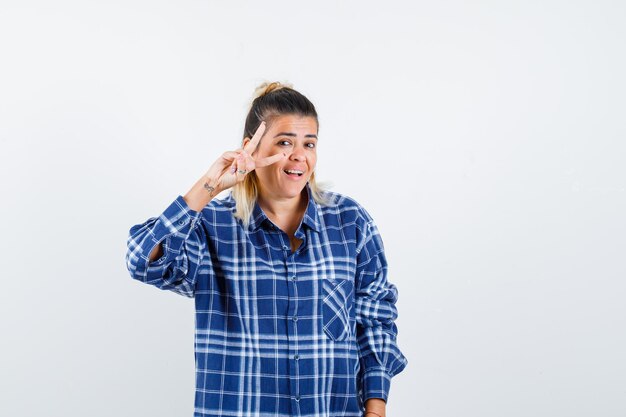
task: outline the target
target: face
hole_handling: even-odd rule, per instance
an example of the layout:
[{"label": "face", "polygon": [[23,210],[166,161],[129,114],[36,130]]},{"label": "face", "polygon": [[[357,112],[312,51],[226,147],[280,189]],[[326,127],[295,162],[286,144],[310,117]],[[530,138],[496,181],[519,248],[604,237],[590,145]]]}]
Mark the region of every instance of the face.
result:
[{"label": "face", "polygon": [[[259,193],[262,198],[271,199],[286,199],[299,198],[315,167],[317,158],[317,123],[314,117],[303,117],[295,115],[285,115],[275,118],[265,132],[259,143],[257,150],[253,155],[257,159],[281,153],[286,153],[287,157],[271,165],[254,169],[259,181]],[[294,173],[289,174],[284,170],[293,170],[302,171],[301,175]],[[246,138],[244,144],[248,142],[250,138]]]}]

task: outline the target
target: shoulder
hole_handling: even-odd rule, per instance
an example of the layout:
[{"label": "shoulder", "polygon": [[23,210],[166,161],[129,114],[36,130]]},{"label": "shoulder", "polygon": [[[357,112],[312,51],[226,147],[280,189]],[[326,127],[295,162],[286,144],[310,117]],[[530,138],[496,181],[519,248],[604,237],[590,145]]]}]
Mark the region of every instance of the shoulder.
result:
[{"label": "shoulder", "polygon": [[325,229],[331,229],[335,228],[340,229],[343,237],[354,242],[356,246],[356,254],[360,253],[365,244],[370,241],[378,235],[378,229],[372,217],[365,207],[354,198],[348,195],[342,193],[327,191],[323,191],[328,203],[326,206],[318,205],[321,212]]},{"label": "shoulder", "polygon": [[346,194],[328,190],[323,192],[323,194],[327,200],[327,205],[319,205],[322,214],[331,214],[338,215],[345,219],[351,219],[356,223],[360,225],[369,223],[373,220],[370,214],[361,203],[360,203],[354,198]]}]

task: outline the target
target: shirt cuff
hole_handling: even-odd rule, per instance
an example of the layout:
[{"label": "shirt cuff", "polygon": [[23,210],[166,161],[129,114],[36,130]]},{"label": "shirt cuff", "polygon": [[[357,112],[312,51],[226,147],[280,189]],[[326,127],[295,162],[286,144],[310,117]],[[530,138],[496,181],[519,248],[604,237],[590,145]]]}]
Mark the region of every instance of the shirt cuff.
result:
[{"label": "shirt cuff", "polygon": [[151,234],[151,247],[147,253],[151,253],[152,249],[161,241],[164,245],[164,252],[162,256],[150,263],[150,265],[163,263],[168,257],[170,253],[178,254],[182,245],[183,241],[187,238],[201,218],[201,213],[190,208],[180,194],[176,199],[166,208],[155,224]]},{"label": "shirt cuff", "polygon": [[366,371],[363,375],[363,403],[371,398],[379,398],[387,402],[391,382],[391,378],[384,369],[373,369]]},{"label": "shirt cuff", "polygon": [[171,234],[188,235],[191,230],[200,219],[201,213],[190,208],[185,201],[183,197],[180,195],[166,208],[161,217],[161,229],[156,232],[155,230],[155,235],[160,235],[159,237]]}]

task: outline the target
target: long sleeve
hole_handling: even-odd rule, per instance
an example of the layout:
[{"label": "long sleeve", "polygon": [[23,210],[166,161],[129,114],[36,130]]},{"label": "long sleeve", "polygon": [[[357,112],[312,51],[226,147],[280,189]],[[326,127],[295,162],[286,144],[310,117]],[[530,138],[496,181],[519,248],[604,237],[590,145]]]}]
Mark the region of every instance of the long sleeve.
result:
[{"label": "long sleeve", "polygon": [[399,315],[395,304],[399,295],[396,286],[387,280],[387,264],[382,240],[376,225],[367,212],[363,211],[365,219],[357,249],[357,270],[355,286],[355,301],[360,368],[358,378],[359,385],[362,391],[362,401],[372,398],[380,398],[387,401],[389,394],[391,378],[402,371],[409,362],[398,348],[396,340],[397,327],[394,321]]},{"label": "long sleeve", "polygon": [[[153,217],[141,224],[134,225],[130,229],[127,241],[126,264],[132,278],[147,284],[153,285],[163,290],[170,290],[181,295],[192,298],[194,297],[196,279],[207,245],[203,229],[199,226],[201,213],[190,208],[180,194],[165,210],[159,217]],[[149,256],[156,245],[163,240],[163,255],[159,258],[150,263]]]}]

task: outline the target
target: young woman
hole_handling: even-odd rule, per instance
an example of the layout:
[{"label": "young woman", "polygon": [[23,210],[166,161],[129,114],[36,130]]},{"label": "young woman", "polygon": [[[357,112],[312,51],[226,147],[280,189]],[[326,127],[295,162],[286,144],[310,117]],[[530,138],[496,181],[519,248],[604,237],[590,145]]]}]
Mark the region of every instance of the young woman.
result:
[{"label": "young woman", "polygon": [[[276,82],[259,86],[246,119],[242,148],[223,153],[184,196],[178,196],[160,215],[130,228],[126,264],[133,279],[195,299],[196,321],[195,353],[196,365],[195,416],[254,416],[384,417],[392,377],[402,371],[408,363],[396,344],[397,288],[387,280],[387,266],[382,239],[370,214],[347,195],[320,189],[315,180],[319,126],[316,109],[306,97],[290,87]],[[213,198],[226,189],[232,189],[224,199]]]}]

